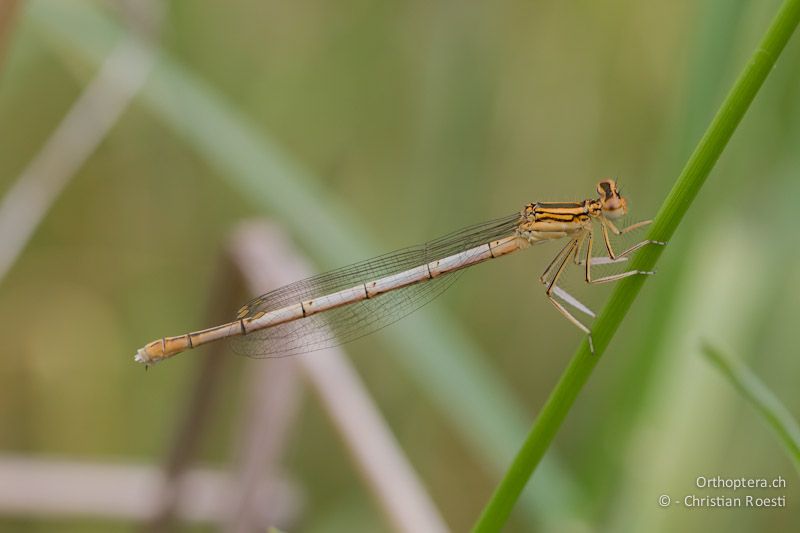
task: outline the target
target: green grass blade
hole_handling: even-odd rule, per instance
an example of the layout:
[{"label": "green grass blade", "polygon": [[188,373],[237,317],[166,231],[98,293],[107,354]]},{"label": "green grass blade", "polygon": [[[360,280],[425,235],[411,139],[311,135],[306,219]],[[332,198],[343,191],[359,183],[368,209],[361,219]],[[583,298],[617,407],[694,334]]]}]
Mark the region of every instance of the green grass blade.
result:
[{"label": "green grass blade", "polygon": [[[714,0],[699,7],[699,15],[694,22],[696,27],[690,36],[694,53],[684,71],[697,74],[686,79],[682,104],[684,111],[671,127],[673,131],[665,141],[665,153],[654,166],[653,173],[659,175],[681,163],[693,147],[691,141],[702,136],[708,110],[712,109],[725,87],[726,75],[736,52],[728,44],[743,34],[740,22],[746,1]],[[660,345],[669,326],[670,318],[681,312],[676,306],[677,287],[685,283],[692,266],[690,262],[673,260],[666,270],[663,265],[658,275],[658,283],[648,297],[659,302],[658,310],[648,310],[636,343],[630,349],[635,352],[649,352],[647,357],[632,358],[626,368],[614,377],[615,382],[611,386],[612,396],[604,400],[610,405],[625,406],[610,413],[608,418],[596,421],[603,435],[602,439],[612,444],[612,449],[623,449],[627,440],[634,433],[639,411],[644,406],[639,400],[658,378],[660,351],[651,349]],[[692,232],[670,245],[670,256],[684,257],[689,252],[696,234]],[[606,481],[621,472],[620,464],[613,460],[598,466],[597,478]]]},{"label": "green grass blade", "polygon": [[796,468],[800,473],[800,427],[789,411],[783,404],[755,374],[742,363],[729,357],[711,345],[703,343],[702,352],[724,377],[753,407],[773,430],[786,449]]},{"label": "green grass blade", "polygon": [[[548,448],[570,409],[643,285],[645,276],[634,276],[620,281],[595,323],[593,335],[596,353],[592,354],[586,341],[582,343],[548,399],[516,457],[475,525],[475,531],[498,531],[503,527],[520,494]],[[800,19],[800,0],[785,0],[764,36],[690,157],[654,220],[648,238],[668,242],[687,211],[795,29]],[[631,262],[631,269],[652,271],[664,248],[651,246],[642,250]]]}]

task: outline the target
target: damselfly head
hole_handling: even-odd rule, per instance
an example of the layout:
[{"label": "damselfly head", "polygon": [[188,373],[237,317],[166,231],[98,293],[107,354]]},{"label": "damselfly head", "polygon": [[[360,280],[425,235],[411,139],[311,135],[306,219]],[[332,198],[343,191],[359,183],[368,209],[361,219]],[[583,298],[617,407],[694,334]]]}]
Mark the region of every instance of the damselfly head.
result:
[{"label": "damselfly head", "polygon": [[604,216],[610,219],[615,219],[623,217],[627,212],[627,203],[625,199],[620,196],[619,190],[614,180],[608,179],[599,182],[597,186],[597,191],[600,195],[599,199]]}]

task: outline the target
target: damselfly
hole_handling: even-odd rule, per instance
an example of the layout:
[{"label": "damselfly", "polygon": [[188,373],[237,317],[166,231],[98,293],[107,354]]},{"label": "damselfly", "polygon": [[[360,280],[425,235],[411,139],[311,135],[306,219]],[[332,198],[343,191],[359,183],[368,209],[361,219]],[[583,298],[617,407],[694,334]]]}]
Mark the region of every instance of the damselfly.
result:
[{"label": "damselfly", "polygon": [[[598,198],[575,202],[558,203],[546,202],[528,204],[518,213],[462,229],[422,245],[403,249],[287,285],[254,298],[240,309],[234,321],[214,327],[177,336],[162,338],[149,343],[137,351],[135,361],[147,364],[155,363],[186,350],[214,341],[231,337],[237,338],[235,350],[251,357],[281,357],[313,351],[345,343],[373,332],[403,317],[424,305],[448,288],[466,267],[503,256],[545,241],[566,238],[570,239],[539,278],[549,300],[563,316],[588,335],[589,345],[593,352],[591,331],[568,310],[564,303],[593,317],[592,311],[556,284],[570,261],[583,266],[587,283],[605,283],[636,275],[649,275],[653,272],[633,270],[597,278],[592,278],[592,265],[623,261],[633,252],[648,244],[665,244],[658,241],[644,240],[616,254],[608,233],[619,235],[649,224],[650,220],[639,222],[621,230],[612,222],[627,214],[627,204],[613,180],[602,180],[597,185]],[[595,224],[599,226],[607,257],[592,257]]]}]

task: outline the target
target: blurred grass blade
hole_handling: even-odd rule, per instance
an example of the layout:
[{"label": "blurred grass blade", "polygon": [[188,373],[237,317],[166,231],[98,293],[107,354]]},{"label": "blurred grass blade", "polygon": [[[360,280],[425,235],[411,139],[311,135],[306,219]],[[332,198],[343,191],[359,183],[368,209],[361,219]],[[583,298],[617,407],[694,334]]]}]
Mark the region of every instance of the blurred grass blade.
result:
[{"label": "blurred grass blade", "polygon": [[[647,276],[633,276],[620,281],[594,325],[593,332],[595,354],[590,353],[587,341],[582,343],[548,399],[513,462],[475,525],[475,531],[498,531],[503,527],[518,498],[549,446],[572,406],[642,287]],[[704,183],[798,24],[800,20],[800,0],[785,0],[767,31],[684,167],[654,220],[647,238],[654,240],[669,241]],[[631,262],[630,270],[653,271],[664,248],[654,246],[642,249]]]},{"label": "blurred grass blade", "polygon": [[[709,114],[725,89],[729,71],[739,50],[729,46],[745,33],[740,24],[747,6],[753,7],[747,0],[714,0],[697,6],[699,15],[695,19],[693,28],[687,38],[693,52],[683,72],[691,73],[685,78],[681,108],[685,111],[675,118],[670,132],[663,142],[665,152],[653,166],[651,174],[664,177],[675,165],[681,164],[693,147],[691,143],[702,135]],[[611,394],[604,400],[607,405],[621,406],[602,419],[596,422],[603,441],[608,442],[610,449],[623,450],[637,433],[636,429],[646,404],[640,400],[653,385],[662,378],[659,370],[664,352],[656,348],[663,344],[673,318],[681,314],[682,310],[677,307],[678,288],[684,285],[691,275],[693,266],[690,261],[683,260],[690,252],[699,232],[684,232],[683,238],[670,244],[669,256],[664,258],[670,265],[662,264],[658,277],[658,283],[654,283],[648,299],[658,302],[658,309],[645,310],[646,318],[641,322],[642,328],[637,334],[635,346],[630,349],[635,353],[640,353],[641,357],[628,358],[625,368],[614,377],[615,383],[610,388]],[[593,477],[606,483],[623,473],[625,456],[619,455],[599,466]],[[702,213],[704,221],[712,216],[713,209]]]},{"label": "blurred grass blade", "polygon": [[702,350],[705,356],[709,359],[725,378],[754,408],[774,431],[781,442],[785,447],[796,468],[800,473],[800,427],[789,411],[782,403],[768,388],[765,384],[742,363],[729,357],[708,343],[703,343]]},{"label": "blurred grass blade", "polygon": [[[187,69],[162,53],[140,98],[164,123],[179,133],[186,142],[212,165],[223,179],[244,198],[279,218],[296,239],[320,262],[327,265],[341,265],[385,251],[345,205],[329,194],[312,175],[295,162],[228,100]],[[460,432],[468,446],[496,472],[500,472],[513,456],[515,444],[524,438],[528,415],[464,329],[448,318],[446,313],[428,309],[424,317],[412,316],[387,329],[382,336],[392,346],[389,351],[420,385]],[[88,62],[97,63],[120,36],[122,31],[113,21],[88,4],[39,0],[28,3],[26,14],[60,53],[68,53]],[[576,522],[576,514],[585,507],[582,492],[552,457],[541,473],[543,483],[525,493],[525,522],[551,530],[557,526]],[[308,222],[308,213],[313,213],[314,224]]]},{"label": "blurred grass blade", "polygon": [[31,160],[11,187],[0,200],[0,281],[4,278],[27,246],[41,223],[76,173],[97,148],[118,121],[145,82],[152,66],[152,53],[126,38],[108,54],[94,79],[87,85],[39,151]]}]

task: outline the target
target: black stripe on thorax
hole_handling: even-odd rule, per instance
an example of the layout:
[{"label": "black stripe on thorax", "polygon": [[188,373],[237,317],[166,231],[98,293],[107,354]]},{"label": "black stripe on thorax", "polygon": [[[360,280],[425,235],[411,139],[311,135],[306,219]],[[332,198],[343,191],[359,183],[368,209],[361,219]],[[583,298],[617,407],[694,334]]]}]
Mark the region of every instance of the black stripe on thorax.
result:
[{"label": "black stripe on thorax", "polygon": [[534,205],[536,210],[544,209],[542,210],[555,209],[580,209],[582,210],[585,206],[585,202],[564,202],[560,203],[556,202],[539,202]]}]

